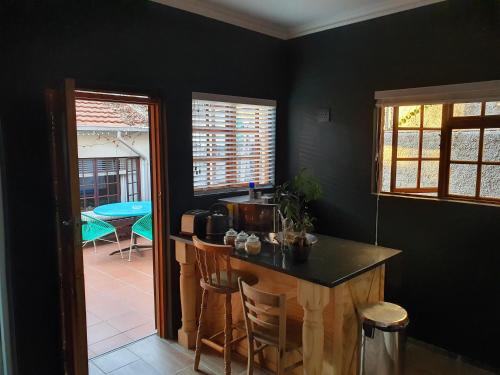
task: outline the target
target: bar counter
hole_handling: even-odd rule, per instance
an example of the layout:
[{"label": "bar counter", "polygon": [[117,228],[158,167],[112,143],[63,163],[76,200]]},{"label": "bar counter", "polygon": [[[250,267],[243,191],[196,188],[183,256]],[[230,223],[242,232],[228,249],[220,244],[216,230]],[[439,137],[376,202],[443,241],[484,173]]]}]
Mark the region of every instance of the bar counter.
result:
[{"label": "bar counter", "polygon": [[[235,251],[231,257],[232,268],[252,273],[258,277],[259,281],[256,287],[272,293],[285,293],[287,297],[287,314],[303,322],[303,371],[300,367],[293,373],[316,374],[357,374],[357,362],[358,320],[356,314],[356,306],[370,302],[382,301],[384,297],[384,284],[385,262],[401,252],[397,250],[323,235],[316,235],[319,241],[313,246],[308,260],[303,263],[294,263],[289,254],[283,255],[279,247],[262,241],[262,252],[256,256]],[[182,315],[182,325],[178,333],[179,343],[187,348],[193,348],[195,344],[198,314],[201,301],[200,275],[197,269],[195,255],[191,237],[180,235],[174,235],[176,258],[181,267],[180,280],[180,288]],[[223,328],[223,300],[218,295],[210,295],[208,307],[209,325],[215,332]],[[236,292],[233,296],[233,322],[242,321],[240,296]],[[274,353],[270,350],[266,353],[266,367],[275,368]],[[247,356],[246,339],[235,348],[240,354]]]}]

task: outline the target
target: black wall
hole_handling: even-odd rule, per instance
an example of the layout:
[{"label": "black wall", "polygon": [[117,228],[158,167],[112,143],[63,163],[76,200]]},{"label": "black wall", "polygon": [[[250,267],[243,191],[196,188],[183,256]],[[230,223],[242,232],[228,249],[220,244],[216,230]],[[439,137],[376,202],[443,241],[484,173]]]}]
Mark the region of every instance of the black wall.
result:
[{"label": "black wall", "polygon": [[[18,365],[21,374],[60,374],[62,370],[59,338],[59,324],[57,270],[52,214],[54,207],[51,195],[48,131],[43,94],[45,87],[57,87],[65,77],[75,78],[79,87],[136,90],[153,93],[162,97],[166,110],[170,214],[173,231],[177,229],[181,213],[191,208],[208,205],[215,197],[194,199],[192,185],[191,138],[191,95],[193,91],[272,99],[278,100],[278,133],[283,128],[286,115],[284,41],[147,1],[107,1],[4,1],[0,6],[1,85],[0,118],[6,142],[9,243],[9,250]],[[286,151],[278,143],[278,167],[283,164]],[[170,286],[173,292],[178,291],[175,269]],[[178,311],[178,299],[174,298],[174,310]],[[179,324],[179,316],[174,316],[173,325]]]},{"label": "black wall", "polygon": [[[375,234],[376,199],[371,193],[374,91],[500,79],[500,2],[493,0],[440,3],[295,39],[289,42],[291,66],[288,130],[289,170],[292,175],[301,167],[310,168],[323,184],[326,196],[316,207],[318,232],[374,243]],[[380,202],[379,244],[403,249],[405,254],[388,266],[387,299],[400,303],[408,310],[411,318],[410,333],[414,337],[499,368],[498,339],[500,332],[498,326],[500,286],[498,271],[500,260],[498,233],[500,226],[500,208],[491,206],[394,197],[381,197]],[[333,120],[331,124],[316,123],[316,110],[331,107]]]}]

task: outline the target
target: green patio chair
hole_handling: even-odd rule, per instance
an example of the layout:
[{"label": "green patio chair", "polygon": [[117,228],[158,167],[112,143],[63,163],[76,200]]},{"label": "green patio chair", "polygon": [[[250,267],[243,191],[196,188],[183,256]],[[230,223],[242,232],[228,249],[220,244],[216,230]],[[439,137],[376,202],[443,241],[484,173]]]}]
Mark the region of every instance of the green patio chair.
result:
[{"label": "green patio chair", "polygon": [[150,241],[154,240],[153,239],[152,226],[152,214],[149,214],[142,217],[133,224],[131,232],[131,238],[129,250],[129,261],[131,261],[131,254],[132,248],[135,244],[134,243],[134,234],[138,236],[142,237]]},{"label": "green patio chair", "polygon": [[[87,214],[81,213],[82,227],[82,234],[83,246],[90,242],[93,242],[94,248],[94,252],[97,253],[96,245],[95,241],[99,240],[112,243],[117,243],[120,254],[123,259],[122,251],[116,229],[114,226],[102,220],[96,218]],[[115,234],[116,241],[111,241],[102,238],[109,235],[113,233]]]}]

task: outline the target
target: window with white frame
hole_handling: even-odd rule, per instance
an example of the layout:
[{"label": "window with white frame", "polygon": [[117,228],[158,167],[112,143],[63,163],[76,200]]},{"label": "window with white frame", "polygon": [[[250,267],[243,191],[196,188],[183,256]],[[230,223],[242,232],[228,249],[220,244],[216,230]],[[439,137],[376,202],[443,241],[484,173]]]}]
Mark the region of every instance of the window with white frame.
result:
[{"label": "window with white frame", "polygon": [[275,171],[276,101],[197,93],[193,93],[192,106],[193,185],[195,194],[235,190],[248,186],[249,182],[254,182],[256,187],[268,187],[274,185]]},{"label": "window with white frame", "polygon": [[500,80],[481,83],[444,86],[382,92],[376,94],[380,120],[377,159],[377,184],[379,192],[414,195],[421,195],[496,203],[500,203],[500,100]]}]

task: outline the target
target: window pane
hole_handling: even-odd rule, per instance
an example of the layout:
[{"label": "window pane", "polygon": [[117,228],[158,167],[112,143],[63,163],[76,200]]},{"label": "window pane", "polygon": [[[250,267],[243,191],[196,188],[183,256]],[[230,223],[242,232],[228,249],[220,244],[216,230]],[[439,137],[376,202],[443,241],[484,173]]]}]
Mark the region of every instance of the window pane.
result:
[{"label": "window pane", "polygon": [[99,198],[99,205],[101,205],[108,204],[109,202],[108,198],[107,197],[105,198]]},{"label": "window pane", "polygon": [[109,188],[109,194],[114,195],[115,193],[116,195],[118,191],[117,186],[119,185],[115,184],[110,184],[108,188]]},{"label": "window pane", "polygon": [[473,164],[450,164],[449,189],[449,194],[455,195],[468,196],[475,196],[476,190],[477,165]]},{"label": "window pane", "polygon": [[396,168],[396,188],[416,188],[417,184],[418,165],[418,161],[398,161]]},{"label": "window pane", "polygon": [[382,165],[382,184],[381,191],[390,191],[390,187],[392,155],[393,126],[393,107],[386,107],[384,117],[383,141],[382,158],[383,156]]},{"label": "window pane", "polygon": [[483,161],[490,161],[499,162],[500,160],[500,128],[489,128],[484,130],[483,149]]},{"label": "window pane", "polygon": [[419,141],[419,131],[398,131],[398,139],[397,158],[403,158],[418,157]]},{"label": "window pane", "polygon": [[425,105],[424,108],[424,115],[423,126],[427,128],[441,128],[442,118],[442,107],[441,103],[436,105]]},{"label": "window pane", "polygon": [[427,161],[423,160],[421,166],[421,174],[420,187],[425,188],[436,187],[436,189],[438,185],[439,167],[439,161]]},{"label": "window pane", "polygon": [[485,107],[485,115],[500,115],[500,101],[496,101],[498,102],[486,102]]},{"label": "window pane", "polygon": [[398,123],[398,127],[413,127],[417,128],[420,127],[420,106],[399,106]]},{"label": "window pane", "polygon": [[108,197],[108,202],[111,203],[118,203],[119,201],[118,197],[119,196],[116,195]]},{"label": "window pane", "polygon": [[480,129],[453,129],[452,132],[451,155],[451,160],[458,161],[478,161],[478,156]]},{"label": "window pane", "polygon": [[93,209],[95,206],[95,200],[93,199],[86,199],[86,209]]},{"label": "window pane", "polygon": [[481,171],[481,179],[480,196],[487,198],[495,198],[500,199],[500,165],[483,165]]},{"label": "window pane", "polygon": [[481,102],[477,102],[475,103],[455,103],[453,106],[453,116],[456,117],[477,116],[481,116]]},{"label": "window pane", "polygon": [[440,155],[440,139],[441,139],[439,131],[423,131],[422,148],[422,158],[438,158]]}]

